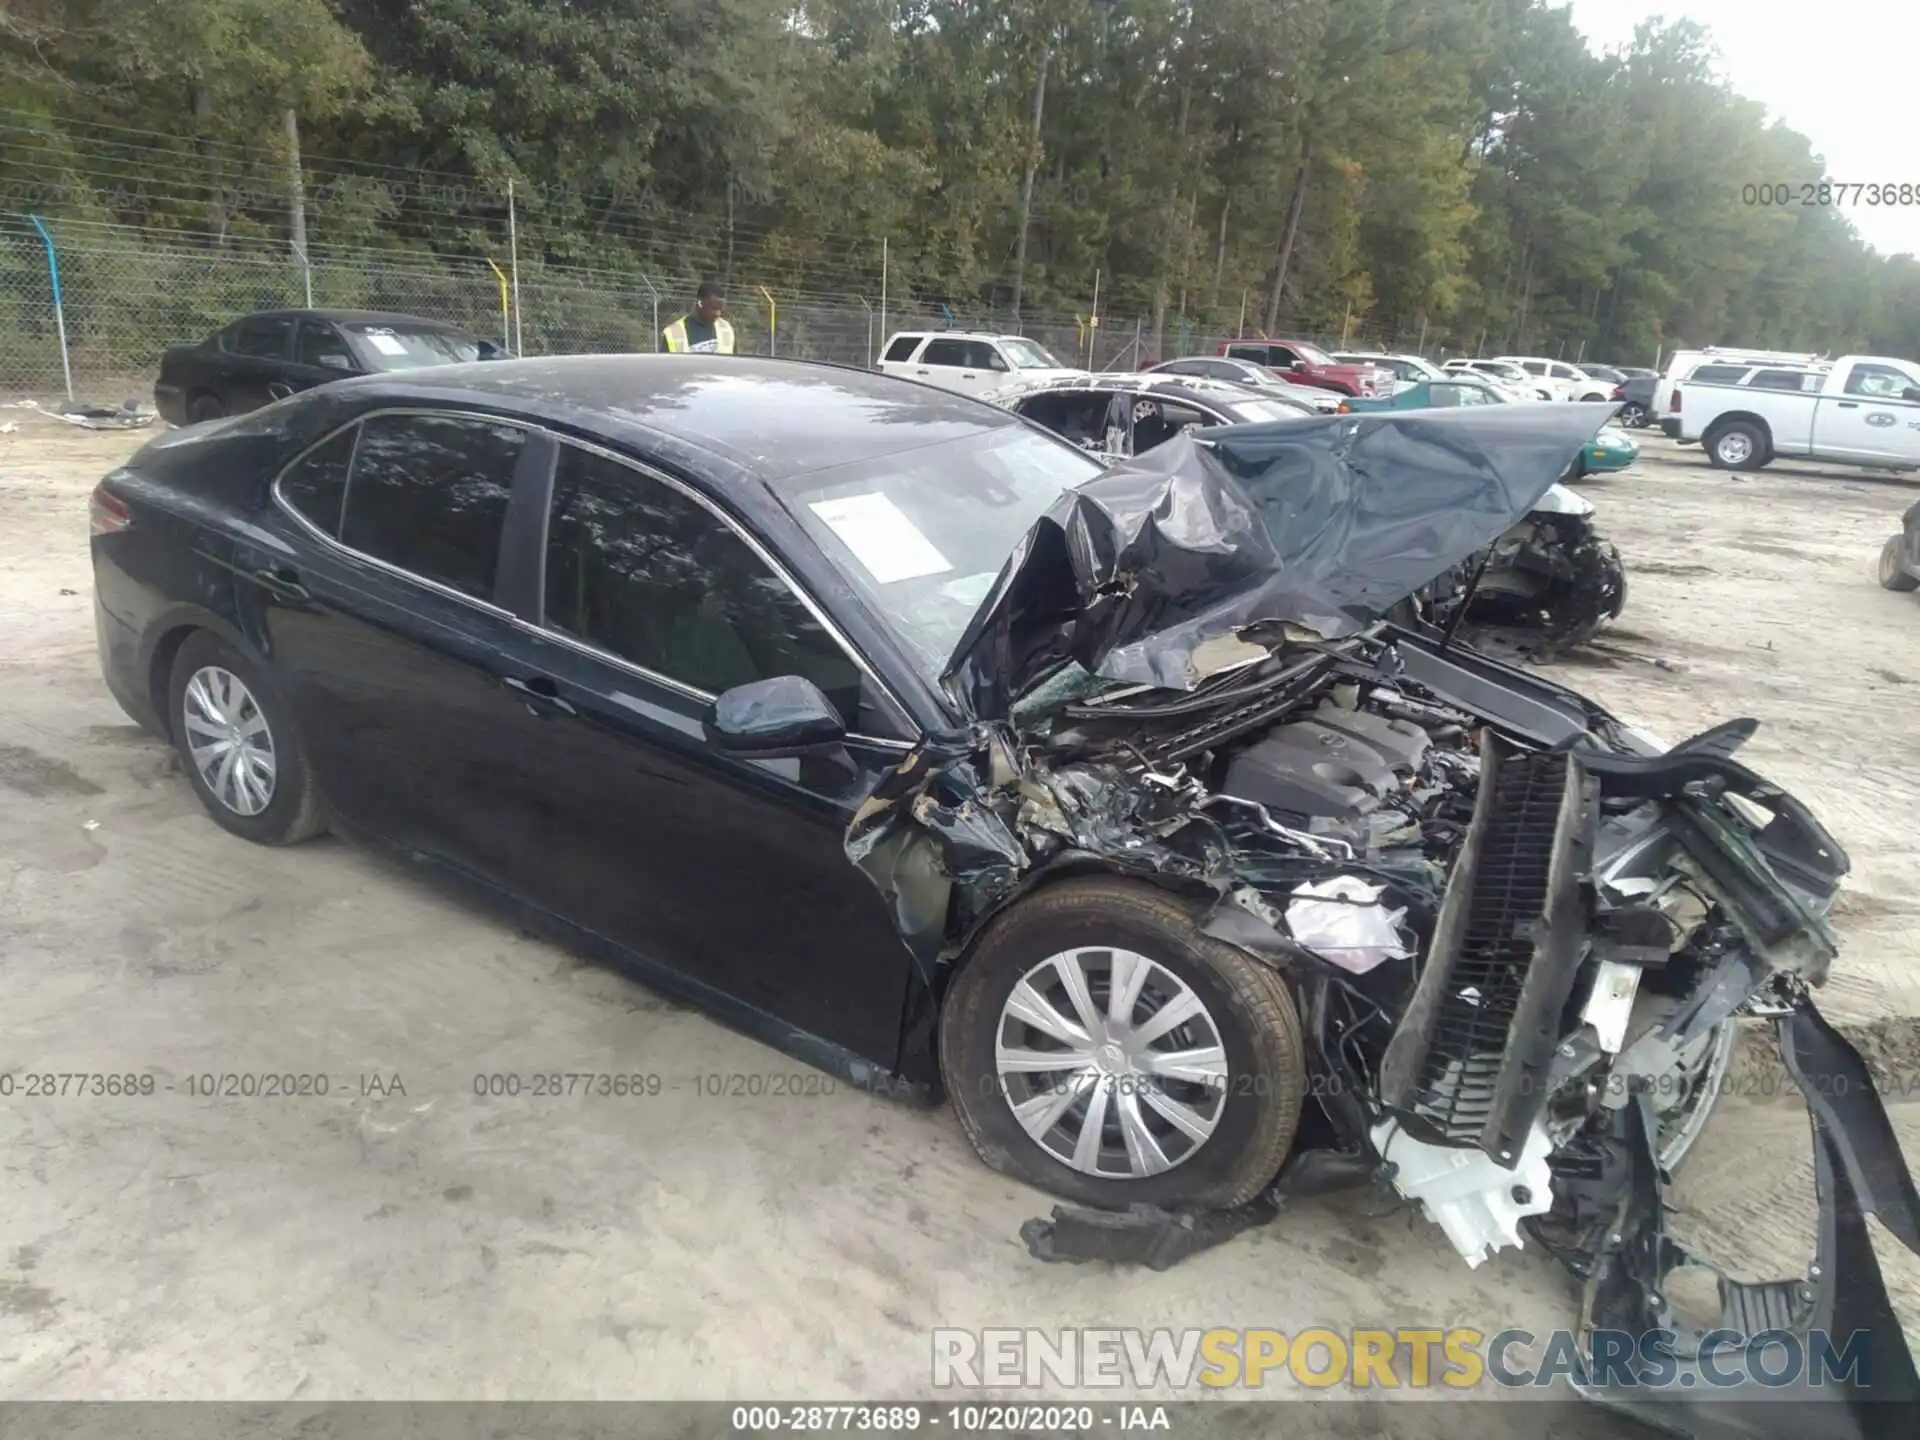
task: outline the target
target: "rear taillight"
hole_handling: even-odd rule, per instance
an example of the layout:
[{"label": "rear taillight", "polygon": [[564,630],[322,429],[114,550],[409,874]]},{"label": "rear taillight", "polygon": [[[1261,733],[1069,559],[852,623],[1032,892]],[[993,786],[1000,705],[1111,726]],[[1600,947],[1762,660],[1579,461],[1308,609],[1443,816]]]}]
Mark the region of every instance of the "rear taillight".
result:
[{"label": "rear taillight", "polygon": [[1626,398],[1623,386],[1615,386],[1612,391],[1610,398],[1615,401],[1620,401]]},{"label": "rear taillight", "polygon": [[114,534],[125,530],[131,525],[131,514],[125,502],[107,490],[103,482],[92,491],[89,500],[89,528],[92,535]]},{"label": "rear taillight", "polygon": [[1672,392],[1669,407],[1670,413],[1680,413],[1682,409],[1682,398],[1680,390],[1676,387]]},{"label": "rear taillight", "polygon": [[1352,408],[1349,403],[1342,401],[1336,408],[1336,413],[1344,414],[1353,413]]}]

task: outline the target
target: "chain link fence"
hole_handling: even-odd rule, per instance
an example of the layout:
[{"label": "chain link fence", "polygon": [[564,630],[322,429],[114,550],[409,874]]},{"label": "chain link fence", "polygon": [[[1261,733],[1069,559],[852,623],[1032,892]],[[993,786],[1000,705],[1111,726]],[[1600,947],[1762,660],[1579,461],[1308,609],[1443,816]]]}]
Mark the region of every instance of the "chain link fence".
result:
[{"label": "chain link fence", "polygon": [[[313,247],[304,264],[282,246],[228,241],[71,219],[45,222],[44,236],[29,217],[0,215],[0,393],[55,399],[66,393],[60,331],[63,319],[74,396],[97,404],[147,398],[162,352],[170,345],[197,342],[250,310],[306,306],[394,311],[446,320],[530,354],[656,351],[661,327],[689,308],[700,276],[649,274],[520,261],[516,288],[506,256],[459,259],[430,254]],[[1211,352],[1236,332],[1205,329],[1169,314],[1156,347],[1149,318],[1129,315],[1013,314],[888,295],[876,268],[871,287],[861,293],[815,292],[734,276],[726,305],[742,352],[871,367],[879,358],[889,335],[900,330],[972,329],[1028,335],[1069,366],[1132,370],[1174,356]],[[1410,345],[1406,335],[1351,326],[1345,338],[1282,326],[1280,333],[1337,348],[1386,349]]]}]

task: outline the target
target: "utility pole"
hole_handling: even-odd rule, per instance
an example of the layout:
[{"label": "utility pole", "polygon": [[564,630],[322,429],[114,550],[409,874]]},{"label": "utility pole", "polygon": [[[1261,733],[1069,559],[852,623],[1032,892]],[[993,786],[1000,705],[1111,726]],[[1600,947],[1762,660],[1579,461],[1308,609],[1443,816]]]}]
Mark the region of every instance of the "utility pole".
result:
[{"label": "utility pole", "polygon": [[1287,211],[1277,260],[1275,277],[1267,311],[1265,333],[1271,336],[1278,327],[1281,298],[1301,218],[1311,162],[1311,135],[1304,143]]},{"label": "utility pole", "polygon": [[300,144],[296,111],[290,107],[284,111],[284,125],[289,151],[290,223],[291,248],[301,268],[305,307],[311,309],[313,305],[310,261],[308,256],[303,178],[300,154]]},{"label": "utility pole", "polygon": [[1040,56],[1034,94],[1029,150],[1022,190],[1016,248],[1012,304],[1014,331],[1020,333],[1025,266],[1032,200],[1039,157],[1047,75],[1054,47],[1050,42],[1043,46]]}]

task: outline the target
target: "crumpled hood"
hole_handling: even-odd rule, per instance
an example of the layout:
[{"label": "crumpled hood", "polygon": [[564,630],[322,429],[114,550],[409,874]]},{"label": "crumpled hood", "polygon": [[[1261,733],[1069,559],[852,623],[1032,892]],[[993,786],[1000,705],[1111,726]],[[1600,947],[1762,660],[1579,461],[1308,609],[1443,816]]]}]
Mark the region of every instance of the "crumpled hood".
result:
[{"label": "crumpled hood", "polygon": [[1493,541],[1535,507],[1610,416],[1606,407],[1566,404],[1344,415],[1188,432],[1065,493],[1023,537],[958,644],[941,682],[966,714],[978,719],[1002,718],[1033,685],[1070,660],[1111,680],[1189,690],[1204,674],[1194,655],[1201,645],[1262,622],[1286,622],[1332,637],[1353,633]]}]

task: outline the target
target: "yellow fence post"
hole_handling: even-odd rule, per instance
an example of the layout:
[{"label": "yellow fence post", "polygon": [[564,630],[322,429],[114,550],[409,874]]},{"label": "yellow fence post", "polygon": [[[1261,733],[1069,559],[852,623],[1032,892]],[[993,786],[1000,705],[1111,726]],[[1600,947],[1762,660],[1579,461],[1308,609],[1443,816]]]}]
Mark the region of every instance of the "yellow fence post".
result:
[{"label": "yellow fence post", "polygon": [[512,352],[509,301],[509,278],[490,257],[483,257],[497,278],[500,292],[500,301],[503,330],[503,349]]},{"label": "yellow fence post", "polygon": [[777,309],[774,298],[765,286],[757,287],[767,302],[769,313],[769,357],[775,356],[777,345]]}]

